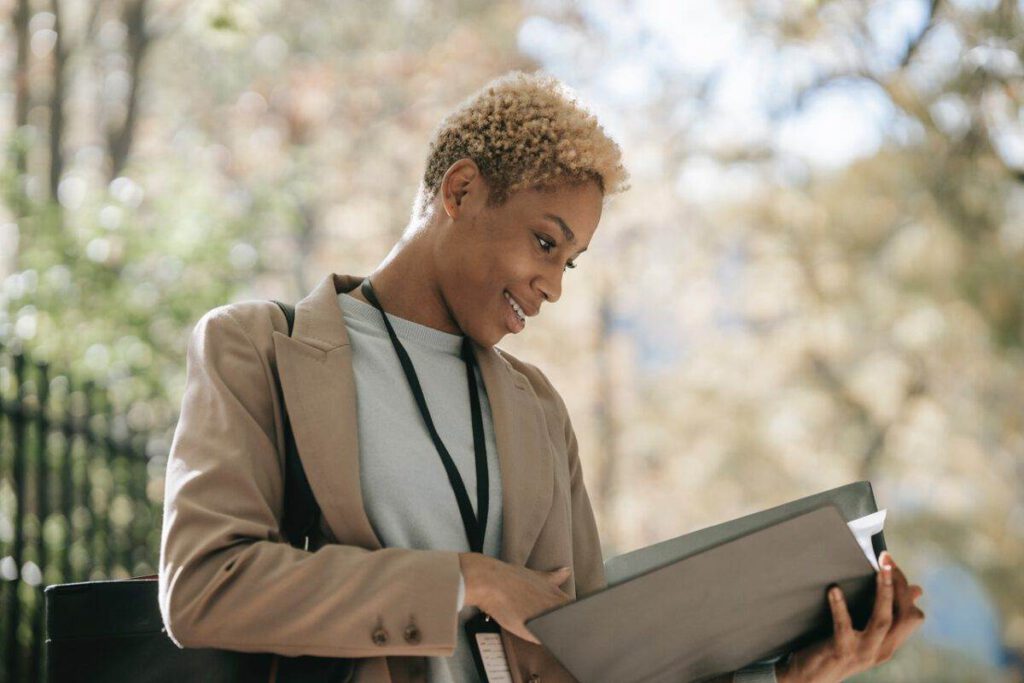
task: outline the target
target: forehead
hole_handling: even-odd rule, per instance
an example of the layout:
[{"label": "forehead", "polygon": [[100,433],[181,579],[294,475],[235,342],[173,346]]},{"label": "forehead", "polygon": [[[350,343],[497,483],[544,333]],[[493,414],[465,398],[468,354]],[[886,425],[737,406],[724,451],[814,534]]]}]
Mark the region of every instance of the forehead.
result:
[{"label": "forehead", "polygon": [[602,208],[602,195],[596,183],[589,182],[584,184],[574,185],[565,185],[552,189],[525,189],[511,195],[506,205],[509,211],[518,219],[548,223],[553,229],[563,233],[567,231],[575,238],[575,243],[583,245],[588,243],[599,222]]}]

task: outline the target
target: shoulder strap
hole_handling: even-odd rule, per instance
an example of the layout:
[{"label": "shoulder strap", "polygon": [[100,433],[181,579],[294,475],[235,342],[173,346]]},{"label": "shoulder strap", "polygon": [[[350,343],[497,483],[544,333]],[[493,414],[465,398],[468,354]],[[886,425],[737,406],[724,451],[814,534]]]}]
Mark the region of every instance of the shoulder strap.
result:
[{"label": "shoulder strap", "polygon": [[[283,530],[291,545],[309,550],[309,538],[314,534],[318,527],[321,511],[313,495],[301,462],[290,425],[288,413],[285,408],[282,415],[285,433],[286,458],[285,471],[285,486]],[[288,332],[291,337],[294,321],[294,307],[275,300],[285,316],[288,324]],[[281,403],[284,407],[283,387],[280,392]]]}]

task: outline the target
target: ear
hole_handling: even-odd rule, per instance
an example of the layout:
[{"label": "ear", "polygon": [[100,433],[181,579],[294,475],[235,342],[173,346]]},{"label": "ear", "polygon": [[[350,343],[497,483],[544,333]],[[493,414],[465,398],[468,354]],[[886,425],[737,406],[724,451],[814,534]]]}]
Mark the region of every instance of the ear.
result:
[{"label": "ear", "polygon": [[442,180],[440,193],[445,211],[451,219],[455,219],[465,207],[467,196],[478,193],[483,189],[482,179],[479,169],[473,160],[469,158],[462,158],[451,165]]}]

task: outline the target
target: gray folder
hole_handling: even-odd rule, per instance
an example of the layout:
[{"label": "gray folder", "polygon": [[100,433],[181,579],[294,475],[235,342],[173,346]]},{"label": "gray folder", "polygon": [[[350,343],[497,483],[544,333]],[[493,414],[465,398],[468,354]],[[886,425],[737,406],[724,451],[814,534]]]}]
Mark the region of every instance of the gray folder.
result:
[{"label": "gray folder", "polygon": [[[870,483],[862,480],[612,558],[606,564],[608,587],[528,620],[526,625],[580,683],[682,682],[704,680],[799,648],[831,633],[832,621],[826,598],[827,587],[835,582],[843,589],[855,628],[863,628],[871,614],[875,589],[875,571],[846,522],[878,511]],[[871,539],[877,556],[886,546],[880,532]]]}]

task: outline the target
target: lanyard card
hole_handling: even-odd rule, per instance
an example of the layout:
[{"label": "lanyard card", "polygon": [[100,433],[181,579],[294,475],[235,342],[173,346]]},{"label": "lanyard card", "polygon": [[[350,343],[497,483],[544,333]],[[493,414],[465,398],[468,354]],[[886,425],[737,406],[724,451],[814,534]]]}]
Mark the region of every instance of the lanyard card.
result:
[{"label": "lanyard card", "polygon": [[511,673],[501,639],[501,630],[497,622],[481,612],[467,620],[464,626],[470,642],[470,646],[480,679],[486,683],[512,683]]}]

